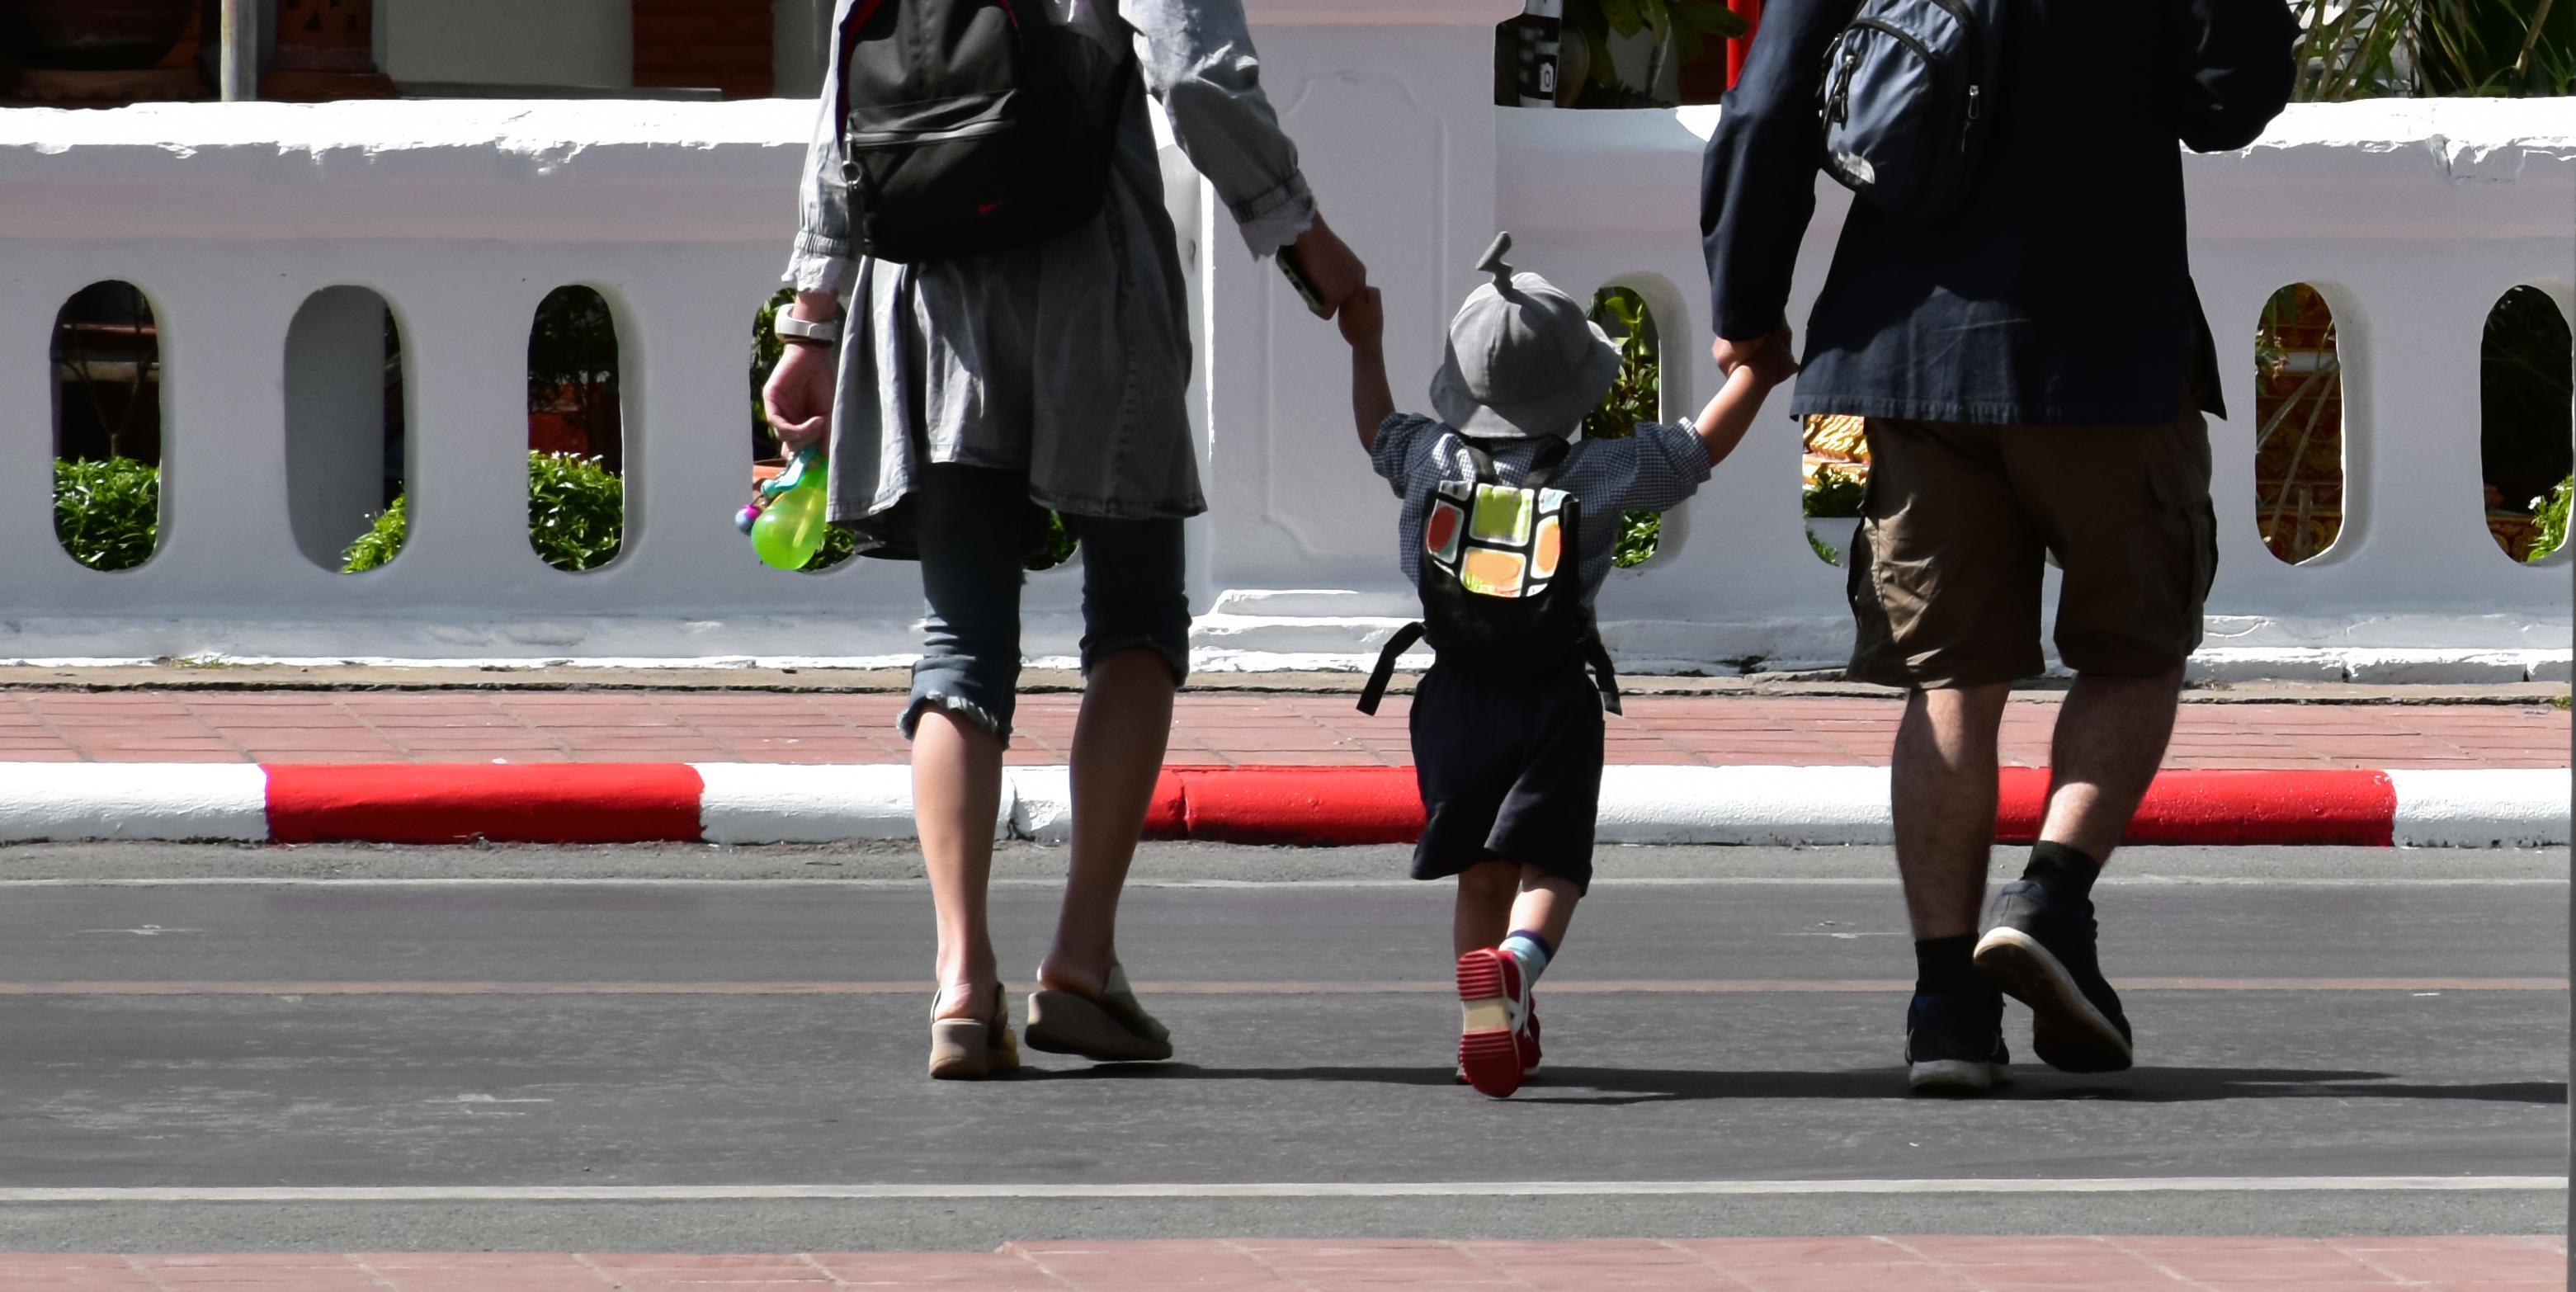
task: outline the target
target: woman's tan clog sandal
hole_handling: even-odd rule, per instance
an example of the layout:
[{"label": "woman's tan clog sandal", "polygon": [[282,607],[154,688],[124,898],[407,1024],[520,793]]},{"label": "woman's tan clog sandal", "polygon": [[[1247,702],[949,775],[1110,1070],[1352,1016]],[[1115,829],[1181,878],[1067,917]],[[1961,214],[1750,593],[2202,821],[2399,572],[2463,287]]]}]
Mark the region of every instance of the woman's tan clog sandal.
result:
[{"label": "woman's tan clog sandal", "polygon": [[1173,1053],[1168,1030],[1140,1006],[1120,966],[1112,965],[1099,998],[1042,988],[1030,995],[1027,1040],[1031,1048],[1104,1062],[1149,1062],[1169,1059]]},{"label": "woman's tan clog sandal", "polygon": [[989,1020],[939,1018],[938,1009],[944,993],[934,995],[928,1075],[936,1080],[977,1080],[1013,1072],[1021,1065],[1016,1039],[1008,1022],[1007,993],[997,991],[995,1011]]}]

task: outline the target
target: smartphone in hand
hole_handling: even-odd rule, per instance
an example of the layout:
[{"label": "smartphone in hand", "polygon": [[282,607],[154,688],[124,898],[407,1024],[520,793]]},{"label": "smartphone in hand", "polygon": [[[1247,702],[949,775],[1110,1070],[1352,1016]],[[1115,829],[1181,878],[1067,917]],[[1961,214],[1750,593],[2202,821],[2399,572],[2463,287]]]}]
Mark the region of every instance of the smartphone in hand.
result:
[{"label": "smartphone in hand", "polygon": [[1331,318],[1334,310],[1323,300],[1321,293],[1296,260],[1296,250],[1293,244],[1279,248],[1274,257],[1282,273],[1305,303],[1308,309],[1319,318]]}]

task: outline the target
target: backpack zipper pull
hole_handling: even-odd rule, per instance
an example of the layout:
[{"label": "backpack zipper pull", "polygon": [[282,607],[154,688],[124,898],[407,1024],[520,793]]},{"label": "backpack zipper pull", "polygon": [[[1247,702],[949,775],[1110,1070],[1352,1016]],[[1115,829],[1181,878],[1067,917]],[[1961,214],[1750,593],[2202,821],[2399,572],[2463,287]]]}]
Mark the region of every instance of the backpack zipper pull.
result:
[{"label": "backpack zipper pull", "polygon": [[1969,151],[1970,141],[1975,124],[1978,120],[1981,92],[1981,87],[1973,84],[1969,87],[1967,100],[1966,123],[1963,127],[1960,148],[1963,154]]}]

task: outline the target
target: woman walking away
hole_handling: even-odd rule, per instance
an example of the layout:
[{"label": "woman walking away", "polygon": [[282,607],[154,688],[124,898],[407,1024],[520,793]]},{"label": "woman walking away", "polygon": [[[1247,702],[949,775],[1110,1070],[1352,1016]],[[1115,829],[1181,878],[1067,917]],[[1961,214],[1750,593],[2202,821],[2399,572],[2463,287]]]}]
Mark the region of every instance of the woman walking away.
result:
[{"label": "woman walking away", "polygon": [[1364,268],[1325,225],[1262,88],[1240,0],[838,0],[836,46],[802,190],[802,222],[787,277],[799,295],[778,326],[789,345],[764,394],[771,421],[789,452],[828,440],[832,515],[879,555],[917,556],[926,599],[923,651],[900,727],[913,742],[915,813],[938,920],[930,1075],[971,1080],[1019,1065],[987,916],[987,885],[1021,655],[1019,604],[1025,559],[1044,536],[1047,510],[1064,515],[1084,561],[1084,695],[1071,753],[1073,821],[1068,889],[1052,946],[1039,966],[1026,1029],[1032,1047],[1102,1061],[1160,1060],[1173,1052],[1167,1033],[1129,991],[1114,939],[1118,902],[1166,746],[1173,700],[1189,658],[1182,519],[1204,511],[1184,398],[1191,358],[1181,264],[1163,196],[1147,94],[1160,101],[1180,145],[1231,210],[1253,256],[1286,255],[1328,313],[1364,286]]}]

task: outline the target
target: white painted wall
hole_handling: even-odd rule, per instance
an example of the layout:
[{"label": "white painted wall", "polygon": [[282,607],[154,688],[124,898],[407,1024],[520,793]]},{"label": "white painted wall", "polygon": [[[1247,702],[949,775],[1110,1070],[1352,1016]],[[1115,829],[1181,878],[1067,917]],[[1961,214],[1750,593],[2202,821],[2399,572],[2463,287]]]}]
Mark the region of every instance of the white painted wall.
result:
[{"label": "white painted wall", "polygon": [[[167,106],[98,113],[0,111],[0,407],[43,410],[46,331],[60,301],[86,282],[121,276],[150,292],[164,328],[170,451],[161,555],[141,570],[110,577],[76,567],[53,542],[41,437],[15,436],[0,463],[0,659],[219,654],[267,658],[551,659],[895,658],[910,652],[918,595],[910,568],[865,561],[813,578],[758,567],[729,522],[745,491],[744,333],[783,263],[809,106],[771,101],[730,104],[604,102]],[[2333,300],[2346,348],[2352,512],[2337,548],[2304,568],[2278,566],[2253,532],[2248,421],[2217,427],[2224,556],[2205,671],[2370,678],[2567,675],[2569,558],[2517,568],[2488,541],[2478,509],[2476,349],[2485,311],[2508,286],[2536,282],[2576,306],[2576,101],[2379,103],[2293,109],[2254,149],[2189,160],[2196,267],[2220,335],[2247,338],[2264,295],[2293,280],[2319,283]],[[1493,109],[1486,48],[1497,0],[1253,0],[1269,84],[1331,218],[1367,256],[1386,291],[1400,395],[1416,399],[1477,253],[1499,224],[1516,232],[1520,262],[1579,292],[1615,280],[1645,291],[1669,336],[1666,407],[1690,409],[1713,385],[1695,215],[1698,155],[1711,112],[1567,113]],[[1393,563],[1394,503],[1348,444],[1343,347],[1243,245],[1167,149],[1201,343],[1195,396],[1215,513],[1191,527],[1201,658],[1214,666],[1341,661],[1369,652],[1411,607]],[[1799,534],[1795,428],[1784,418],[1751,439],[1702,496],[1667,520],[1665,554],[1604,593],[1605,629],[1631,667],[1713,667],[1737,658],[1830,663],[1848,648],[1841,572],[1814,560]],[[402,559],[369,576],[335,576],[304,558],[291,533],[281,358],[291,318],[313,291],[346,283],[380,290],[402,323],[410,363],[415,531]],[[546,569],[524,542],[522,378],[526,321],[546,291],[575,281],[598,287],[617,308],[626,363],[631,511],[625,557],[587,576]],[[1032,653],[1071,652],[1078,571],[1032,580]],[[1843,207],[1827,184],[1799,281],[1812,294]],[[2252,409],[2250,353],[2229,356],[2229,403]]]}]

